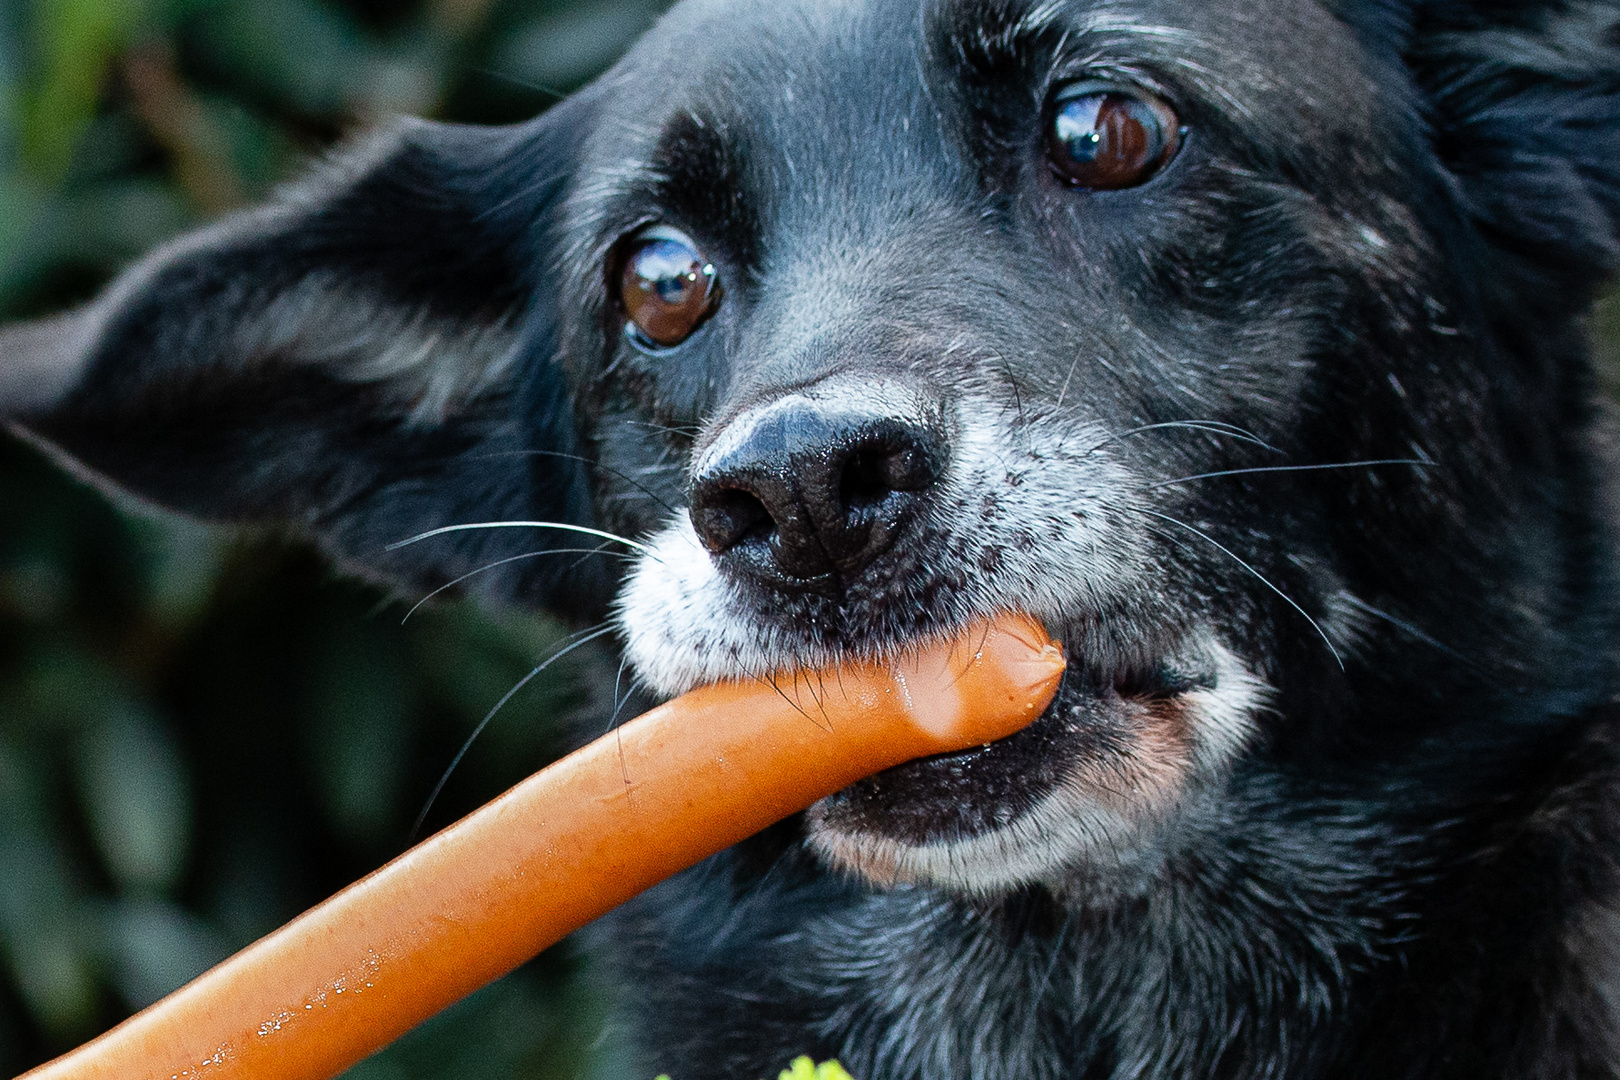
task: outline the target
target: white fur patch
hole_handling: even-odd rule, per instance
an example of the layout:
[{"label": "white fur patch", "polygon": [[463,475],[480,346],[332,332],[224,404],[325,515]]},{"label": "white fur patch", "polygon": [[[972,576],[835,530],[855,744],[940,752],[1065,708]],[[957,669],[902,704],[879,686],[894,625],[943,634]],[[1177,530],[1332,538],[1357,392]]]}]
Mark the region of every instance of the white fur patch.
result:
[{"label": "white fur patch", "polygon": [[518,335],[513,326],[503,321],[485,325],[458,323],[391,305],[315,275],[276,299],[264,312],[239,330],[239,347],[245,355],[279,354],[325,369],[334,377],[350,382],[385,384],[391,396],[410,409],[410,424],[434,426],[502,378],[514,361]]}]

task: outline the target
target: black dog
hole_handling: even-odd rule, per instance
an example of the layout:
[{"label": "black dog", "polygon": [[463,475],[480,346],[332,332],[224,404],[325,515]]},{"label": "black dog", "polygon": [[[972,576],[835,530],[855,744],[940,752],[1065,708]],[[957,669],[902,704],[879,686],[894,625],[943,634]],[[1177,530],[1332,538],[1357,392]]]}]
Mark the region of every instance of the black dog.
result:
[{"label": "black dog", "polygon": [[[1620,821],[1614,546],[1607,458],[1582,318],[1620,252],[1620,1],[1597,0],[685,0],[610,75],[532,123],[500,131],[409,123],[353,152],[274,207],[230,220],[153,255],[86,310],[0,336],[0,404],[23,430],[136,493],[207,518],[286,520],[309,528],[340,558],[425,588],[508,558],[477,580],[494,596],[590,619],[613,607],[641,683],[661,695],[713,678],[883,650],[1006,608],[1034,613],[1063,638],[1072,664],[1057,701],[1033,729],[975,754],[915,763],[856,786],[646,898],[612,927],[649,1071],[753,1080],[801,1051],[839,1057],[860,1078],[1565,1078],[1620,1076]],[[581,541],[563,530],[463,530],[390,552],[388,543],[441,525],[546,521],[637,537],[648,549],[619,580],[610,562],[520,557]]]}]

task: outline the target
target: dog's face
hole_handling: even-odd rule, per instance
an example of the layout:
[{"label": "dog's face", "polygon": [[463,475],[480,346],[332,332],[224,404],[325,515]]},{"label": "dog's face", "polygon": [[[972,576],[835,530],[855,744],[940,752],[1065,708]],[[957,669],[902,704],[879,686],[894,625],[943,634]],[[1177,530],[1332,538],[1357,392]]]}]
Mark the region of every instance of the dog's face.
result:
[{"label": "dog's face", "polygon": [[[1509,679],[1555,605],[1539,562],[1550,510],[1525,499],[1557,452],[1552,434],[1580,379],[1551,361],[1613,254],[1586,227],[1607,213],[1608,149],[1558,135],[1583,115],[1564,98],[1533,131],[1542,158],[1522,152],[1536,103],[1513,96],[1528,74],[1576,80],[1614,66],[1616,10],[1609,4],[1386,4],[1300,0],[880,0],[858,3],[685,0],[602,81],[533,124],[496,132],[412,126],[363,150],[286,203],[160,253],[88,312],[0,339],[0,360],[48,373],[9,393],[30,429],[135,488],[197,512],[302,520],[344,554],[421,583],[482,569],[491,592],[588,613],[611,603],[634,671],[654,692],[900,648],[1007,609],[1034,613],[1063,641],[1071,663],[1056,702],[1027,732],[971,754],[917,762],[856,785],[809,812],[808,841],[827,861],[879,883],[918,881],[983,895],[1037,883],[1098,900],[1139,889],[1224,814],[1235,771],[1375,768],[1438,728],[1425,703],[1479,695],[1482,661]],[[565,555],[579,536],[465,530],[387,554],[383,544],[441,525],[552,520],[638,539],[624,576]],[[1512,597],[1480,595],[1479,579],[1510,582]]]},{"label": "dog's face", "polygon": [[[1436,430],[1465,313],[1445,272],[1438,223],[1420,220],[1428,149],[1411,127],[1405,82],[1373,61],[1353,27],[1317,3],[907,3],[683,7],[619,67],[564,216],[576,252],[564,355],[595,360],[592,432],[617,530],[650,538],[617,605],[634,669],[659,691],[901,646],[1007,608],[1035,613],[1063,640],[1072,664],[1059,698],[1034,728],[974,754],[914,763],[854,787],[810,812],[809,840],[827,859],[882,883],[906,879],[989,893],[1037,881],[1094,894],[1141,883],[1219,802],[1226,772],[1262,739],[1273,686],[1333,692],[1345,684],[1339,665],[1377,653],[1361,636],[1390,600],[1388,576],[1354,564],[1378,516],[1422,532],[1436,505],[1455,506],[1446,473],[1475,452]],[[642,277],[685,273],[671,299],[643,299]],[[1322,465],[1321,475],[1210,473]]]},{"label": "dog's face", "polygon": [[[1330,648],[1299,613],[1261,631],[1247,570],[1215,546],[1221,538],[1272,564],[1231,528],[1276,529],[1274,509],[1215,515],[1209,483],[1182,479],[1231,467],[1321,459],[1302,438],[1325,327],[1343,301],[1331,274],[1382,275],[1388,252],[1413,247],[1413,223],[1372,194],[1395,180],[1380,90],[1350,30],[1313,4],[1277,5],[1258,29],[1244,4],[1040,5],[964,3],[685,7],[623,64],[621,120],[596,127],[567,219],[587,236],[569,355],[605,355],[595,452],[613,476],[634,476],[681,509],[672,514],[624,489],[612,527],[651,538],[617,605],[633,665],[659,691],[900,646],[1006,609],[1034,612],[1064,641],[1072,665],[1059,699],[1035,728],[974,754],[915,763],[857,786],[811,811],[810,840],[830,860],[880,881],[921,880],[981,891],[1132,871],[1187,802],[1209,795],[1255,736],[1271,630],[1310,640],[1312,674],[1334,665]],[[642,325],[679,307],[635,295],[643,259],[687,269],[696,321],[659,347]],[[1319,196],[1347,174],[1366,178],[1367,195],[1333,206]],[[1411,457],[1412,448],[1393,438],[1363,457]],[[683,78],[647,80],[680,56]],[[1298,161],[1298,180],[1283,182],[1278,162]]]}]

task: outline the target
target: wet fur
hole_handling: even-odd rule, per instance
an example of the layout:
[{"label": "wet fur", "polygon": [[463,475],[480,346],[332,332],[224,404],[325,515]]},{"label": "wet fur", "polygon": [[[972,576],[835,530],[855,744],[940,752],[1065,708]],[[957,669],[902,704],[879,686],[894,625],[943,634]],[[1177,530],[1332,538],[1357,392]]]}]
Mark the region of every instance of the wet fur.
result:
[{"label": "wet fur", "polygon": [[[645,1073],[756,1079],[800,1052],[839,1057],[862,1080],[1208,1078],[1579,1078],[1620,1076],[1613,454],[1582,321],[1620,259],[1620,6],[1609,0],[1140,0],[1128,3],[907,0],[849,3],[686,0],[605,79],[531,123],[497,131],[408,122],[353,149],[279,202],[157,251],[84,311],[0,333],[0,413],[76,467],[172,508],[221,520],[275,520],[307,530],[345,564],[423,589],[508,558],[468,583],[488,596],[593,620],[616,609],[645,686],[665,692],[719,674],[889,647],[1006,605],[1034,611],[1063,633],[1081,674],[1060,705],[1083,719],[1185,655],[1210,661],[1150,722],[1101,749],[1141,766],[1108,815],[1082,797],[1057,827],[1035,817],[1014,845],[1038,870],[980,854],[968,874],[924,868],[896,887],[834,843],[886,827],[858,798],[783,824],[648,895],[595,932],[617,973]],[[717,572],[682,530],[690,472],[735,424],[793,393],[884,401],[939,417],[956,451],[949,479],[893,552],[837,591],[784,594]],[[1095,198],[1054,186],[1033,149],[1052,80],[1098,73],[1157,89],[1176,103],[1191,134],[1178,161],[1144,188]],[[603,283],[615,244],[654,217],[692,230],[721,267],[726,303],[689,346],[657,358],[625,345]],[[387,545],[445,524],[502,520],[572,522],[668,545],[624,582],[619,561],[515,556],[579,546],[577,537],[503,529]]]}]

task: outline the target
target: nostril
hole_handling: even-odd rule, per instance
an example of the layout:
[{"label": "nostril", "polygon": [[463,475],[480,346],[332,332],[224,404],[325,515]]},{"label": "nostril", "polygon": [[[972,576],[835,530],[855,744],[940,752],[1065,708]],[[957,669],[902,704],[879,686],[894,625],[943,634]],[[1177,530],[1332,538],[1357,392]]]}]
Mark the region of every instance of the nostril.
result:
[{"label": "nostril", "polygon": [[852,455],[846,464],[840,479],[839,500],[842,505],[851,509],[867,506],[880,501],[893,490],[884,482],[884,469],[883,455],[867,451],[863,451]]},{"label": "nostril", "polygon": [[913,441],[901,439],[884,439],[861,445],[847,460],[840,480],[839,493],[842,504],[853,512],[881,502],[894,492],[921,492],[937,480],[937,467],[932,455]]},{"label": "nostril", "polygon": [[711,553],[718,554],[753,536],[767,538],[775,529],[775,522],[763,502],[750,492],[736,488],[719,488],[706,491],[693,507],[691,513],[694,528],[703,544]]}]

